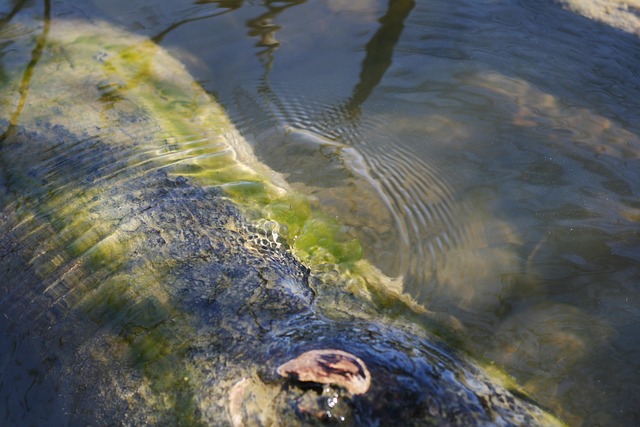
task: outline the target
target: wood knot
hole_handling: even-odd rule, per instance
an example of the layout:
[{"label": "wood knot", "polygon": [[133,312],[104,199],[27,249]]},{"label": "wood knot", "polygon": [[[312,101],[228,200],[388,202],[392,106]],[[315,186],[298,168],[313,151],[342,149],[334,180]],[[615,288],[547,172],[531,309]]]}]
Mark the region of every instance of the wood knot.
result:
[{"label": "wood knot", "polygon": [[285,363],[277,368],[277,373],[282,376],[292,378],[300,382],[312,382],[322,384],[329,384],[341,386],[353,395],[363,394],[367,392],[370,386],[371,376],[364,362],[356,356],[345,351],[332,349],[308,351]]}]

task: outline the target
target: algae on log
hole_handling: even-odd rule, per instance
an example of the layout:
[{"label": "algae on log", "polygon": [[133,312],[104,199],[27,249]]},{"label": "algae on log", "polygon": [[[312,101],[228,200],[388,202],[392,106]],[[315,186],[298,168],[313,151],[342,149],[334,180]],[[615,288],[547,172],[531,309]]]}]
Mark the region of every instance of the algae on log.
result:
[{"label": "algae on log", "polygon": [[8,22],[0,31],[3,43],[0,118],[3,133],[0,144],[0,341],[0,419],[5,424],[296,425],[335,422],[363,425],[398,423],[409,425],[556,425],[562,423],[530,401],[503,374],[487,372],[438,340],[414,320],[425,314],[396,285],[363,259],[360,244],[334,220],[313,207],[304,196],[291,192],[283,180],[257,160],[218,104],[191,78],[182,65],[149,40],[97,23],[53,21],[44,24]]}]

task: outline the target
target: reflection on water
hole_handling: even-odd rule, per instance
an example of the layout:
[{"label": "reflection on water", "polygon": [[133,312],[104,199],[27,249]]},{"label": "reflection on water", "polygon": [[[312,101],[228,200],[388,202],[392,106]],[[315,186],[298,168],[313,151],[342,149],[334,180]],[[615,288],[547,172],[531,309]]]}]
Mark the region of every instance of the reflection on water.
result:
[{"label": "reflection on water", "polygon": [[[640,42],[626,27],[622,31],[570,12],[554,1],[514,1],[498,2],[328,1],[324,2],[162,1],[153,5],[129,0],[108,2],[58,2],[51,9],[52,16],[105,17],[133,31],[149,36],[178,54],[208,90],[217,95],[264,162],[285,175],[292,186],[316,198],[325,210],[360,235],[368,258],[390,275],[403,277],[405,289],[432,310],[452,314],[465,326],[461,333],[469,351],[502,365],[539,399],[574,425],[634,425],[640,422],[637,353],[640,347],[639,236],[639,154]],[[17,1],[1,6],[6,21],[10,21],[27,3]],[[140,152],[140,164],[171,153]],[[176,141],[192,147],[196,155],[199,141]],[[627,13],[638,15],[631,1]]]}]

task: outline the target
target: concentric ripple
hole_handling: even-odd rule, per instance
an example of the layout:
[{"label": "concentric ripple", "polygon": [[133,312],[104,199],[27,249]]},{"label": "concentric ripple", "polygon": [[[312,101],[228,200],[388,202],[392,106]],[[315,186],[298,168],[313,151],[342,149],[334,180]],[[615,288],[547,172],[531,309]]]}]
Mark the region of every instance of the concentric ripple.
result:
[{"label": "concentric ripple", "polygon": [[[486,209],[462,186],[456,174],[435,159],[430,162],[419,157],[394,132],[394,127],[387,118],[345,105],[328,105],[290,93],[287,89],[277,88],[261,92],[259,101],[246,93],[237,93],[236,100],[241,112],[236,121],[240,130],[254,140],[256,152],[268,164],[287,176],[290,184],[301,183],[325,205],[342,204],[335,211],[344,224],[353,224],[365,245],[365,255],[388,274],[403,277],[405,290],[424,303],[432,303],[434,299],[455,299],[461,304],[487,297],[480,294],[487,293],[495,300],[496,276],[505,269],[516,269],[518,264],[515,254],[509,247],[514,238],[506,226],[490,216]],[[375,220],[366,223],[372,212],[376,212]],[[297,172],[295,168],[302,168],[304,173]],[[316,171],[325,167],[328,172]]]}]

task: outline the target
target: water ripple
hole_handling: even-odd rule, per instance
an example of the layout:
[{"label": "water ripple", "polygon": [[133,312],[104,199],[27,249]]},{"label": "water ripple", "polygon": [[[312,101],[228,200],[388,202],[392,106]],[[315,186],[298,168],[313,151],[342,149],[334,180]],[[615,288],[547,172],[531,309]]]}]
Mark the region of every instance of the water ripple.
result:
[{"label": "water ripple", "polygon": [[[331,105],[290,93],[286,88],[272,89],[260,95],[260,100],[247,93],[236,93],[236,100],[242,113],[235,121],[243,134],[249,135],[257,152],[267,163],[293,180],[305,181],[308,191],[320,197],[323,204],[328,205],[322,195],[330,191],[338,195],[341,204],[346,207],[358,205],[357,199],[367,196],[364,206],[384,205],[385,214],[378,214],[378,230],[372,240],[362,220],[369,212],[344,208],[338,212],[343,223],[354,224],[364,242],[368,257],[388,274],[404,277],[405,289],[424,303],[438,296],[447,295],[461,300],[474,298],[473,283],[500,274],[492,270],[497,265],[517,264],[514,254],[504,249],[514,238],[504,225],[488,217],[485,211],[465,194],[453,169],[435,159],[431,162],[424,160],[399,140],[397,124],[390,125],[390,118],[363,111],[349,104]],[[292,164],[307,164],[314,168],[322,168],[327,161],[322,154],[329,152],[340,159],[338,169],[331,165],[332,175],[344,177],[324,184],[346,188],[342,192],[335,188],[323,192],[313,188],[323,184],[308,176],[322,173],[306,168],[303,175],[294,173]],[[300,159],[299,163],[293,152],[318,160]],[[390,225],[394,230],[393,236],[383,230]],[[471,265],[476,272],[466,270]]]}]

